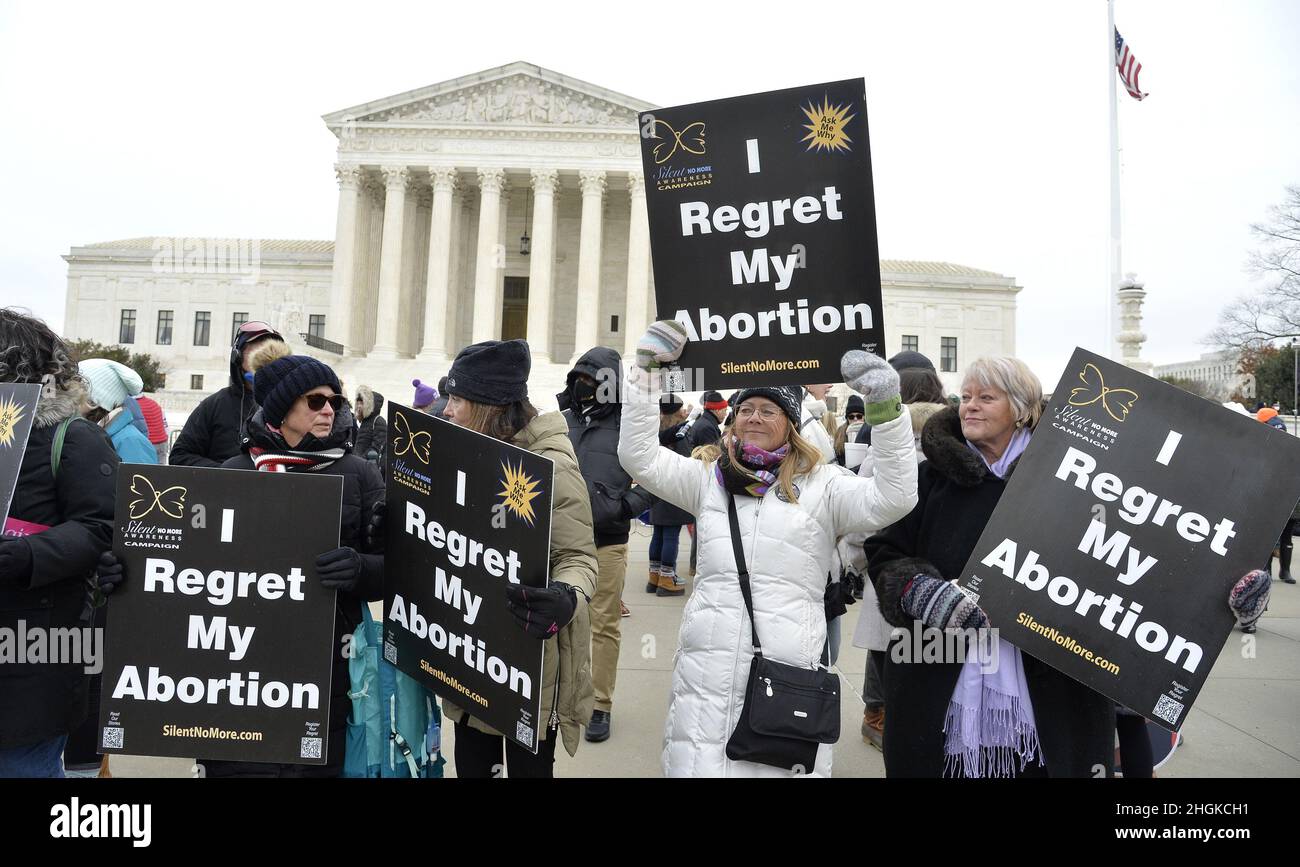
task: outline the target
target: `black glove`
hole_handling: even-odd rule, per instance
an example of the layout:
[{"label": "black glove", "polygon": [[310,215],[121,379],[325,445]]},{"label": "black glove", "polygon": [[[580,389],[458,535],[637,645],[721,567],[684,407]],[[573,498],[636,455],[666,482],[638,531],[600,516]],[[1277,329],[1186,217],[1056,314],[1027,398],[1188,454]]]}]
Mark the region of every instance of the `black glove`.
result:
[{"label": "black glove", "polygon": [[507,585],[506,592],[509,610],[521,627],[532,637],[542,640],[550,638],[571,621],[576,610],[576,591],[571,586],[561,583],[555,583],[547,588],[537,588],[514,584]]},{"label": "black glove", "polygon": [[102,594],[106,596],[111,595],[125,579],[122,562],[116,558],[114,553],[111,549],[102,553],[96,568],[96,576],[99,589]]},{"label": "black glove", "polygon": [[380,553],[384,550],[385,537],[386,501],[378,501],[374,507],[364,529],[364,544],[367,551],[371,553]]},{"label": "black glove", "polygon": [[0,542],[0,584],[8,584],[25,590],[31,582],[33,564],[31,550],[25,539],[10,539]]},{"label": "black glove", "polygon": [[340,547],[317,556],[316,563],[319,578],[323,587],[346,592],[355,592],[359,586],[362,570],[362,562],[360,554],[352,548]]}]

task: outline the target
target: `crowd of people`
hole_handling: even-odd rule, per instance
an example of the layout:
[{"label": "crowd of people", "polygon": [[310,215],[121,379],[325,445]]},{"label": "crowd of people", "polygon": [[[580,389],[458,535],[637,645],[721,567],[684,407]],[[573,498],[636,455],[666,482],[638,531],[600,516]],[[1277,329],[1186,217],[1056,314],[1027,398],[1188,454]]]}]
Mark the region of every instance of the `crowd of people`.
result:
[{"label": "crowd of people", "polygon": [[[509,612],[544,649],[540,749],[526,750],[451,700],[440,703],[455,728],[455,769],[459,776],[551,777],[558,741],[572,757],[582,739],[598,744],[611,737],[631,528],[637,520],[652,525],[646,593],[685,599],[664,729],[662,766],[665,776],[830,775],[833,746],[818,742],[809,764],[782,765],[739,743],[759,658],[806,672],[827,672],[840,654],[840,617],[860,598],[864,605],[851,643],[868,651],[862,736],[882,749],[888,776],[1092,776],[1110,765],[1117,720],[1134,714],[1009,644],[992,673],[973,663],[912,660],[889,651],[915,626],[985,630],[988,616],[955,584],[1043,415],[1042,384],[1015,358],[982,358],[968,366],[957,398],[947,397],[931,361],[915,351],[884,359],[854,350],[841,359],[841,380],[853,393],[840,408],[829,397],[833,384],[749,387],[728,396],[706,391],[695,409],[661,388],[661,368],[680,360],[688,341],[680,324],[665,320],[651,325],[627,364],[613,348],[593,347],[572,366],[554,412],[540,412],[528,399],[531,354],[524,340],[487,341],[463,348],[436,387],[413,379],[413,407],[551,459],[555,467],[549,586],[507,588]],[[65,342],[37,319],[5,309],[0,312],[0,383],[38,383],[41,392],[0,549],[0,628],[24,621],[56,627],[107,626],[112,599],[138,581],[112,553],[116,480],[119,462],[338,475],[344,480],[339,547],[318,553],[315,563],[321,585],[336,592],[329,754],[320,766],[203,760],[207,776],[338,776],[343,768],[350,703],[347,660],[334,650],[359,625],[363,605],[383,598],[386,445],[385,396],[362,384],[349,399],[334,369],[318,359],[293,353],[283,337],[265,322],[245,322],[231,344],[229,384],[196,407],[169,452],[165,418],[133,370],[107,359],[72,360]],[[75,664],[0,664],[0,777],[96,774],[97,682]],[[1251,630],[1267,604],[1271,576],[1261,569],[1239,580],[1228,602],[1243,629]],[[1283,539],[1281,581],[1290,579],[1290,523]],[[692,548],[684,563],[679,540],[685,526]]]}]

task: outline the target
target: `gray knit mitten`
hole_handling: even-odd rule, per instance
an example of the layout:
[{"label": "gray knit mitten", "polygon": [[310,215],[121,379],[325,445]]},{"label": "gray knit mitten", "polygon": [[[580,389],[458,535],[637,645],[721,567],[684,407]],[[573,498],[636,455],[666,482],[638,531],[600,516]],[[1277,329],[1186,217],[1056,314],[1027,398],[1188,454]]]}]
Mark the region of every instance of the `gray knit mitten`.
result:
[{"label": "gray knit mitten", "polygon": [[843,355],[841,362],[841,372],[844,382],[850,387],[864,396],[866,422],[874,427],[892,420],[901,415],[900,382],[898,372],[885,361],[874,354],[859,350],[850,350]]},{"label": "gray knit mitten", "polygon": [[681,355],[688,341],[687,333],[682,325],[675,320],[660,320],[651,324],[638,342],[636,352],[636,364],[645,369],[650,370],[676,361]]}]

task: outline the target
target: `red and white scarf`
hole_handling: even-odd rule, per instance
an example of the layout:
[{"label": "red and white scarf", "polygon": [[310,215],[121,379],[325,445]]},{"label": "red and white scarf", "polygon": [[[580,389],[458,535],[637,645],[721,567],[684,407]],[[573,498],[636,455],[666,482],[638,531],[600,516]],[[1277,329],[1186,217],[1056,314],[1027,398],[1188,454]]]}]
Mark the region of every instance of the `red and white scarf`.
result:
[{"label": "red and white scarf", "polygon": [[346,454],[344,449],[338,448],[315,452],[287,450],[272,450],[255,447],[248,450],[256,471],[279,472],[287,472],[290,467],[300,467],[312,472],[323,470]]}]

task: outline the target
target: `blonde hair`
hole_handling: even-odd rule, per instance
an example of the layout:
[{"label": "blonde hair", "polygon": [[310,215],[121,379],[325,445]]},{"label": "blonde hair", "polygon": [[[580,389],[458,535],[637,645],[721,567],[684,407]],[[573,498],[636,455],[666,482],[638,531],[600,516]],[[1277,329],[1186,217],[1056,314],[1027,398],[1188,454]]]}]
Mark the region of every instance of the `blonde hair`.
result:
[{"label": "blonde hair", "polygon": [[1043,397],[1041,382],[1025,363],[1017,358],[1006,356],[981,357],[970,364],[963,375],[963,383],[972,382],[982,387],[989,387],[1002,391],[1007,395],[1019,425],[1033,429],[1041,418]]},{"label": "blonde hair", "polygon": [[[794,482],[795,478],[807,475],[823,462],[821,450],[799,434],[795,426],[790,424],[785,445],[789,446],[789,452],[780,465],[777,475],[777,482],[786,500],[791,503],[798,503],[797,489]],[[756,482],[760,481],[755,473],[736,457],[735,440],[731,435],[729,427],[718,444],[702,445],[693,450],[691,457],[711,463],[720,459],[722,455],[722,444],[726,442],[732,466],[744,475],[748,476]]]}]

